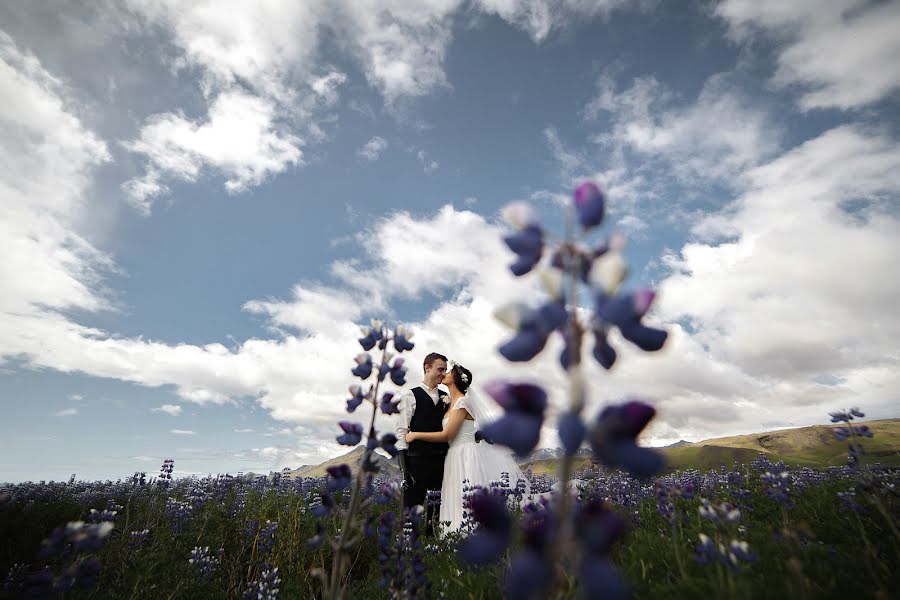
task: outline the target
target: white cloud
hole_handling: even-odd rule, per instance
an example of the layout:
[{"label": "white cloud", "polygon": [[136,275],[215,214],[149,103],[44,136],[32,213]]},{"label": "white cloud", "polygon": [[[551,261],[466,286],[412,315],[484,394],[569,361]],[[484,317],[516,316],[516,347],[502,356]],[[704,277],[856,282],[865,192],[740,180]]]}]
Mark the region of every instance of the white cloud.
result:
[{"label": "white cloud", "polygon": [[60,417],[73,416],[78,415],[78,410],[74,408],[66,408],[68,409],[63,409],[52,414],[52,416]]},{"label": "white cloud", "polygon": [[105,145],[93,132],[86,129],[75,114],[77,107],[70,99],[69,90],[55,77],[45,70],[34,56],[20,50],[9,36],[0,32],[0,94],[6,99],[0,120],[0,195],[4,200],[0,205],[0,283],[0,364],[7,357],[16,355],[22,344],[36,343],[44,331],[66,321],[55,311],[75,309],[87,311],[98,311],[113,306],[100,284],[100,274],[114,267],[110,257],[99,250],[82,234],[80,225],[94,170],[110,158]]},{"label": "white cloud", "polygon": [[303,163],[302,141],[277,122],[276,108],[270,101],[239,91],[228,91],[220,94],[210,106],[208,118],[200,124],[187,119],[182,115],[167,113],[150,117],[142,129],[139,139],[125,144],[130,151],[145,155],[149,162],[147,175],[123,184],[136,206],[144,213],[149,213],[153,198],[167,190],[161,182],[163,176],[190,182],[197,180],[204,166],[220,171],[227,177],[225,187],[229,192],[236,193],[261,183],[268,177]]},{"label": "white cloud", "polygon": [[196,435],[196,432],[191,430],[175,429],[173,429],[169,431],[171,434],[180,435]]},{"label": "white cloud", "polygon": [[[205,168],[225,177],[227,190],[238,193],[294,166],[303,164],[302,146],[327,138],[321,122],[332,119],[327,110],[339,101],[338,88],[347,81],[347,75],[321,63],[320,44],[323,30],[333,37],[338,48],[356,60],[370,86],[380,92],[389,111],[403,115],[402,102],[449,86],[443,67],[457,14],[470,9],[496,15],[528,32],[536,43],[545,40],[551,32],[579,20],[600,16],[625,3],[615,0],[598,2],[582,0],[483,0],[472,5],[461,0],[430,0],[421,3],[404,0],[312,0],[298,3],[195,0],[188,5],[174,0],[127,0],[126,5],[153,31],[161,31],[175,50],[165,58],[175,72],[196,68],[202,76],[201,90],[209,105],[206,116],[187,116],[178,110],[154,115],[146,120],[137,139],[125,143],[126,148],[147,158],[146,171],[123,185],[136,207],[148,214],[155,198],[169,192],[169,180],[195,182]],[[426,174],[436,171],[438,161],[419,157]]]},{"label": "white cloud", "polygon": [[182,407],[178,405],[165,404],[161,406],[153,409],[153,411],[158,412],[163,412],[171,416],[179,416],[182,412]]},{"label": "white cloud", "polygon": [[250,428],[239,428],[234,430],[235,433],[251,433],[255,431],[254,429]]},{"label": "white cloud", "polygon": [[368,161],[371,162],[377,161],[381,154],[388,146],[388,141],[379,136],[374,136],[358,150],[358,155]]},{"label": "white cloud", "polygon": [[[578,20],[601,16],[608,16],[614,9],[630,5],[634,6],[641,3],[629,3],[622,0],[477,0],[480,7],[486,12],[496,14],[503,19],[519,27],[528,33],[535,42],[542,42],[555,30],[569,25]],[[650,5],[644,1],[643,5]]]},{"label": "white cloud", "polygon": [[712,180],[727,182],[737,177],[746,169],[773,155],[779,150],[782,134],[773,124],[767,111],[739,92],[732,84],[730,74],[720,74],[711,77],[706,81],[696,101],[687,104],[679,103],[674,93],[653,77],[637,77],[628,89],[617,93],[614,82],[609,75],[600,76],[597,95],[586,106],[585,115],[589,120],[608,113],[612,122],[611,130],[596,135],[595,140],[617,152],[627,149],[639,153],[643,158],[656,158],[685,185],[707,185]]},{"label": "white cloud", "polygon": [[[849,126],[834,129],[747,173],[751,186],[733,204],[695,224],[697,239],[664,260],[672,272],[662,283],[658,315],[666,321],[687,321],[695,332],[683,341],[711,365],[722,365],[721,384],[732,390],[702,396],[706,399],[732,397],[733,422],[782,419],[811,423],[827,411],[858,404],[884,416],[897,404],[896,389],[900,359],[895,347],[900,325],[893,313],[900,286],[893,274],[900,259],[900,222],[889,211],[889,199],[900,195],[900,144],[880,133]],[[668,414],[684,414],[698,422],[715,418],[711,410],[695,410],[697,398],[675,396],[664,405]],[[852,199],[864,204],[849,213],[843,204]],[[683,344],[677,342],[671,352],[681,352]],[[660,380],[673,381],[668,374]],[[817,383],[825,378],[832,384]]]},{"label": "white cloud", "polygon": [[835,107],[845,109],[860,107],[877,101],[900,90],[900,35],[900,4],[893,2],[870,2],[866,0],[833,0],[825,3],[812,0],[785,2],[778,0],[727,0],[716,5],[715,12],[728,23],[735,38],[741,40],[760,30],[782,44],[777,48],[778,66],[772,82],[779,86],[798,86],[801,91],[799,101],[801,107],[806,109]]},{"label": "white cloud", "polygon": [[429,158],[424,150],[420,149],[416,149],[416,156],[423,168],[423,171],[427,174],[431,174],[435,172],[439,167],[439,163],[435,160]]},{"label": "white cloud", "polygon": [[83,396],[80,394],[70,394],[68,397],[70,400],[77,401],[83,400]]}]

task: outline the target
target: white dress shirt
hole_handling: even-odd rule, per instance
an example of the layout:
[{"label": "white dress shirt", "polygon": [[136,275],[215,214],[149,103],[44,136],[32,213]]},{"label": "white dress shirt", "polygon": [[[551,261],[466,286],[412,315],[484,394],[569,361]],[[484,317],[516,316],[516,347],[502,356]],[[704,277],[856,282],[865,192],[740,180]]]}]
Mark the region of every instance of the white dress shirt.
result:
[{"label": "white dress shirt", "polygon": [[418,385],[410,388],[401,394],[398,406],[399,411],[396,422],[396,436],[398,440],[395,445],[398,450],[408,450],[408,445],[404,438],[409,431],[409,425],[415,411],[416,402],[413,390],[414,387],[419,387],[425,391],[436,405],[441,400],[437,386],[430,388],[423,382]]}]

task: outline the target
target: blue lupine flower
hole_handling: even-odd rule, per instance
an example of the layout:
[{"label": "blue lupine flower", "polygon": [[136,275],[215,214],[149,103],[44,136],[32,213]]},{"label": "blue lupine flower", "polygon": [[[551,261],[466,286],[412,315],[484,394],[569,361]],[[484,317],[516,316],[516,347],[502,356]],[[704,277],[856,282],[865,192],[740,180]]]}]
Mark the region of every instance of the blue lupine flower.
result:
[{"label": "blue lupine flower", "polygon": [[551,301],[535,309],[526,311],[522,314],[517,327],[517,332],[514,337],[502,345],[498,350],[506,359],[515,362],[524,362],[530,360],[543,350],[549,337],[553,331],[564,326],[569,318],[564,304],[559,301]]},{"label": "blue lupine flower", "polygon": [[353,413],[365,399],[365,395],[362,391],[361,386],[355,384],[348,387],[351,394],[351,398],[347,399],[347,413]]},{"label": "blue lupine flower", "polygon": [[620,599],[625,599],[630,597],[628,586],[608,557],[600,555],[588,555],[583,558],[579,572],[584,598],[600,598],[613,600]]},{"label": "blue lupine flower", "polygon": [[579,221],[584,229],[590,229],[601,224],[603,220],[605,212],[605,199],[604,195],[598,186],[593,182],[588,181],[577,186],[574,192],[574,203],[578,213]]},{"label": "blue lupine flower", "polygon": [[380,447],[388,453],[392,457],[396,455],[398,451],[395,445],[397,441],[397,437],[391,433],[387,433],[382,436],[380,442]]},{"label": "blue lupine flower", "polygon": [[620,331],[624,338],[646,351],[655,351],[661,349],[667,338],[667,331],[647,327],[641,323],[641,319],[647,312],[655,297],[655,291],[643,289],[630,294],[622,294],[611,297],[601,290],[597,292],[595,298],[595,318],[604,323],[615,325]]},{"label": "blue lupine flower", "polygon": [[569,455],[574,455],[580,447],[586,435],[586,428],[580,415],[573,412],[566,412],[560,418],[557,425],[559,437],[565,452]]},{"label": "blue lupine flower", "polygon": [[850,409],[850,414],[854,416],[859,418],[863,418],[866,414],[862,413],[858,407],[854,407]]},{"label": "blue lupine flower", "polygon": [[414,348],[414,344],[409,341],[413,336],[412,331],[406,327],[402,326],[398,326],[395,330],[393,337],[393,342],[395,349],[399,352],[409,351]]},{"label": "blue lupine flower", "polygon": [[592,354],[599,364],[608,370],[613,366],[617,358],[617,354],[614,348],[607,342],[607,333],[606,326],[601,325],[594,328],[595,339],[595,343]]},{"label": "blue lupine flower", "polygon": [[577,525],[576,536],[587,554],[604,555],[610,551],[614,543],[621,537],[625,529],[625,522],[622,517],[612,510],[601,500],[592,498],[579,506],[575,518]]},{"label": "blue lupine flower", "polygon": [[333,466],[327,467],[326,471],[332,479],[328,483],[328,491],[332,493],[338,491],[348,488],[352,481],[352,472],[349,466],[345,464],[340,464]]},{"label": "blue lupine flower", "polygon": [[277,600],[281,584],[281,580],[278,576],[278,567],[262,570],[259,578],[251,583],[249,588],[243,593],[243,600]]},{"label": "blue lupine flower", "polygon": [[395,394],[392,392],[386,392],[382,397],[380,407],[381,412],[386,415],[397,414],[399,413],[399,404],[400,400],[393,400]]},{"label": "blue lupine flower", "polygon": [[197,577],[202,580],[211,577],[216,571],[220,561],[217,556],[210,554],[210,546],[203,547],[195,546],[191,553],[191,557],[189,561],[197,570]]},{"label": "blue lupine flower", "polygon": [[516,276],[522,276],[531,271],[539,262],[543,253],[544,237],[543,229],[537,225],[529,225],[524,228],[503,238],[508,247],[516,254],[517,258],[510,267],[511,272]]},{"label": "blue lupine flower", "polygon": [[398,357],[394,362],[389,371],[391,380],[396,386],[403,386],[406,382],[405,377],[407,370],[404,366],[404,359]]},{"label": "blue lupine flower", "polygon": [[637,446],[636,439],[639,434],[655,415],[655,408],[640,401],[631,401],[624,404],[605,407],[599,415],[590,436],[590,440],[594,455],[608,466],[622,468],[637,476],[648,476],[660,471],[664,464],[662,455],[648,448]]},{"label": "blue lupine flower", "polygon": [[371,355],[367,353],[360,353],[354,358],[358,366],[351,370],[351,373],[363,380],[367,379],[371,375],[373,368],[373,364]]},{"label": "blue lupine flower", "polygon": [[519,599],[538,598],[545,598],[545,590],[550,581],[551,569],[542,556],[530,549],[525,549],[517,553],[512,559],[508,573],[505,579],[504,586],[506,597]]},{"label": "blue lupine flower", "polygon": [[358,422],[340,421],[338,424],[345,433],[336,437],[337,442],[343,445],[351,446],[355,446],[360,443],[363,431],[363,426]]},{"label": "blue lupine flower", "polygon": [[541,387],[531,384],[518,384],[499,382],[489,382],[483,389],[506,411],[503,417],[481,429],[484,435],[490,438],[496,443],[509,447],[519,456],[524,456],[530,453],[539,441],[541,428],[547,403],[547,394]]},{"label": "blue lupine flower", "polygon": [[478,526],[475,532],[460,544],[458,550],[460,558],[469,564],[482,565],[495,561],[504,553],[510,541],[511,529],[511,520],[506,508],[505,497],[492,494],[484,490],[479,490],[468,497],[468,506],[470,514]]},{"label": "blue lupine flower", "polygon": [[257,545],[258,550],[262,556],[269,556],[274,548],[275,540],[275,534],[277,529],[278,523],[273,521],[267,520],[259,535],[259,539]]},{"label": "blue lupine flower", "polygon": [[316,518],[321,518],[331,513],[335,506],[334,498],[328,493],[322,493],[320,496],[320,503],[312,507],[311,512]]},{"label": "blue lupine flower", "polygon": [[379,342],[384,338],[383,325],[380,321],[373,321],[371,326],[363,329],[364,336],[358,340],[364,351],[369,351]]}]

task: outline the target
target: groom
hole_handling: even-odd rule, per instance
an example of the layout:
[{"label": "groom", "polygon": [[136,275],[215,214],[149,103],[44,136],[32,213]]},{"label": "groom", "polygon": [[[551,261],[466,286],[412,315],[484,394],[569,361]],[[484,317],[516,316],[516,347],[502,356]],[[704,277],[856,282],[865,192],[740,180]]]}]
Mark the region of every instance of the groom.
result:
[{"label": "groom", "polygon": [[[424,375],[421,384],[406,391],[400,398],[396,434],[400,465],[404,478],[403,505],[408,508],[418,505],[425,505],[427,490],[440,490],[442,486],[444,463],[448,448],[448,443],[433,443],[416,440],[408,444],[403,437],[410,431],[437,432],[443,429],[442,421],[448,407],[449,395],[437,388],[447,372],[447,358],[443,355],[433,352],[426,356],[423,363]],[[427,506],[426,511],[426,531],[433,527],[433,519],[439,512],[437,506]]]}]

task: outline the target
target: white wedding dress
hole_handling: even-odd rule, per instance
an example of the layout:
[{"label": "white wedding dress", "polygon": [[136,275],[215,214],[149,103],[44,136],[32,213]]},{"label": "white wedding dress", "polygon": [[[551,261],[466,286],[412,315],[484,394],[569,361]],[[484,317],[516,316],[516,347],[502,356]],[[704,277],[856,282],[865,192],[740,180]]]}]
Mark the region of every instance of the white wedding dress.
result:
[{"label": "white wedding dress", "polygon": [[[529,483],[513,458],[511,451],[505,448],[492,445],[486,442],[475,443],[476,421],[465,419],[455,438],[449,441],[449,447],[444,464],[439,517],[446,533],[458,530],[463,523],[464,501],[464,485],[488,487],[492,482],[499,482],[503,472],[508,474],[510,487],[515,488],[519,479]],[[443,420],[444,428],[452,411],[469,408],[466,403],[467,398],[463,397],[448,411]],[[530,485],[526,489],[526,498],[530,492]]]}]

